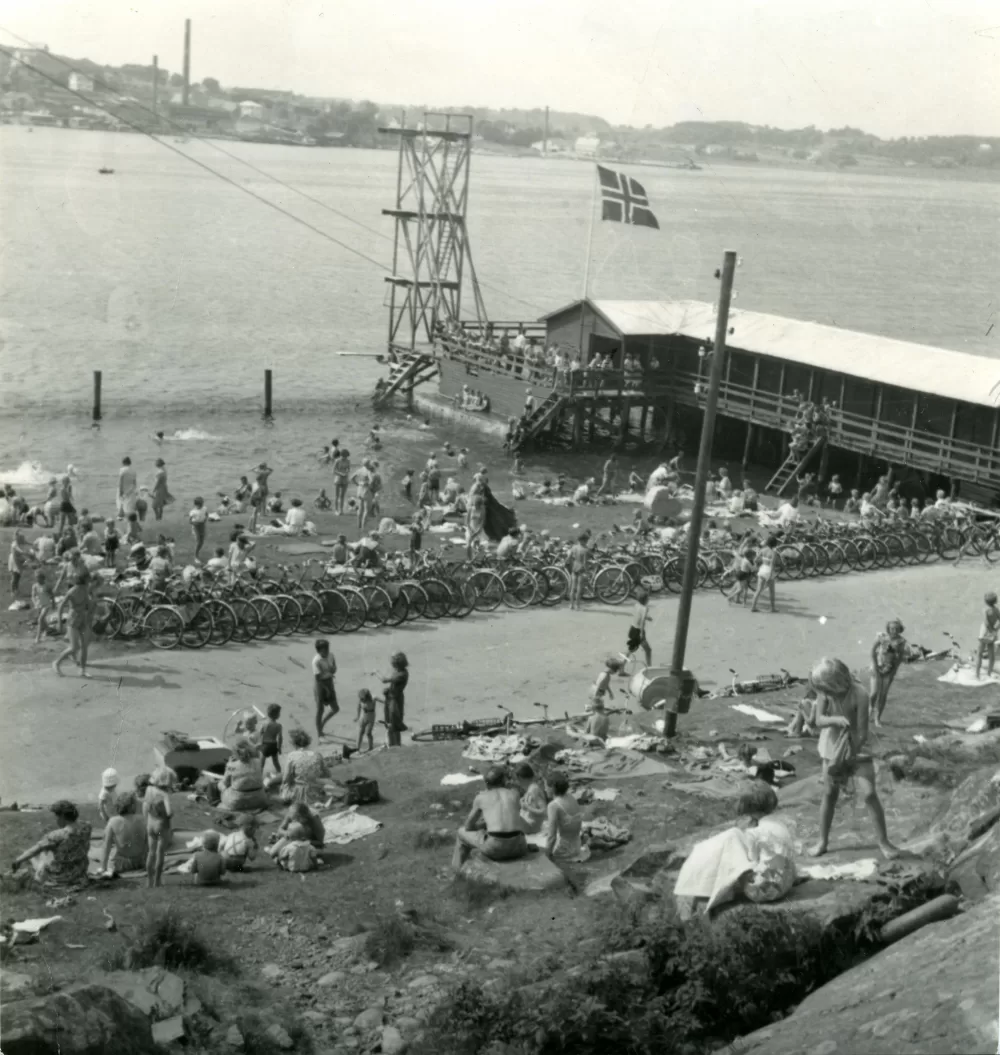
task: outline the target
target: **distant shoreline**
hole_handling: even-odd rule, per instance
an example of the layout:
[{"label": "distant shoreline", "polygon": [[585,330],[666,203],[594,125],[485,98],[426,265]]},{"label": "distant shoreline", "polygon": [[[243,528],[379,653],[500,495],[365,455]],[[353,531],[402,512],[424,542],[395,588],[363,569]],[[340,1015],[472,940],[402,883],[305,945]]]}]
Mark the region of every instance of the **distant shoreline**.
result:
[{"label": "distant shoreline", "polygon": [[[553,160],[591,164],[601,162],[612,164],[690,172],[707,171],[720,167],[746,169],[763,168],[790,171],[899,176],[912,178],[932,176],[937,179],[982,183],[1000,183],[1000,168],[946,167],[919,164],[910,166],[879,164],[859,160],[856,165],[844,166],[766,157],[751,162],[718,155],[709,156],[693,155],[691,159],[698,168],[693,168],[681,161],[663,161],[656,159],[624,159],[612,156],[584,157],[562,153],[543,155],[525,150],[490,149],[474,145],[471,152],[478,157],[506,158],[512,160]],[[371,147],[322,145],[226,135],[206,135],[174,131],[147,133],[130,129],[70,128],[60,125],[34,125],[0,121],[0,126],[21,129],[38,128],[47,130],[132,135],[148,135],[174,139],[187,138],[193,141],[204,140],[224,142],[293,147],[297,149],[322,150],[395,150],[395,145],[389,144]]]}]

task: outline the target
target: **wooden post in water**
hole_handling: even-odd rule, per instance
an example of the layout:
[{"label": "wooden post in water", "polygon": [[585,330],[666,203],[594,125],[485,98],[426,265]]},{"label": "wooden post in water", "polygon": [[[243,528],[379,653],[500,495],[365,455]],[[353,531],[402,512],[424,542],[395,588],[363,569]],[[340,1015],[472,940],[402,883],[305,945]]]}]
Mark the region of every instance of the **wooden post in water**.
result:
[{"label": "wooden post in water", "polygon": [[265,369],[264,384],[264,416],[268,418],[272,417],[272,369]]},{"label": "wooden post in water", "polygon": [[102,398],[102,372],[96,369],[93,373],[93,400],[92,417],[94,422],[99,422],[102,417],[102,410],[101,406]]},{"label": "wooden post in water", "polygon": [[[682,588],[677,612],[671,671],[677,685],[683,685],[685,652],[694,590],[698,569],[698,551],[705,504],[707,483],[710,471],[717,402],[725,360],[725,346],[736,261],[736,252],[726,250],[722,270],[715,336],[712,350],[710,374],[701,435],[694,491],[694,501],[687,533],[688,538]],[[677,706],[672,712],[668,705],[665,711],[665,736],[676,735]]]}]

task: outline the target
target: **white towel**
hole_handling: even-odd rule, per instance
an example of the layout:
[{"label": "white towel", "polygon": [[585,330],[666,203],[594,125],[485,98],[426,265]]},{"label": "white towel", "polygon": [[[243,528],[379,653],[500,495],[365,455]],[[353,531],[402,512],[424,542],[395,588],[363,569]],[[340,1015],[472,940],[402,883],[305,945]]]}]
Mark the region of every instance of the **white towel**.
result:
[{"label": "white towel", "polygon": [[676,897],[708,898],[708,910],[732,899],[737,885],[742,877],[754,868],[741,829],[731,828],[697,844],[682,866],[676,882],[674,893]]},{"label": "white towel", "polygon": [[757,719],[758,721],[768,723],[778,723],[787,722],[786,718],[747,704],[740,703],[740,704],[731,705],[732,709]]}]

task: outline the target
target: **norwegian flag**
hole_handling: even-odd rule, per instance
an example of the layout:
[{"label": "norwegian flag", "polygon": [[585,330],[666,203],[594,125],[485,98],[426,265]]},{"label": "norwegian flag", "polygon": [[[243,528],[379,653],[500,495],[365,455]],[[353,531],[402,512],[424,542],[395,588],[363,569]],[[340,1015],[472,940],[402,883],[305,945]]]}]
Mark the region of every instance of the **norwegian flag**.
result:
[{"label": "norwegian flag", "polygon": [[602,220],[606,220],[660,229],[657,219],[651,210],[649,200],[644,188],[638,181],[623,173],[617,172],[598,165],[597,168],[602,198]]}]

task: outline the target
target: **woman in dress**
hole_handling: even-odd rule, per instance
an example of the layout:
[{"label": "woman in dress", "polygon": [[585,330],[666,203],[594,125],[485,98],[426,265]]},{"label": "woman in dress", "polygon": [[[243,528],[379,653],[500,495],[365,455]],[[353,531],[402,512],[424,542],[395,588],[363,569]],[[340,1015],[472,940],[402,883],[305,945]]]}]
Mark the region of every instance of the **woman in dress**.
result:
[{"label": "woman in dress", "polygon": [[90,572],[84,566],[75,573],[74,583],[62,599],[56,611],[55,622],[59,627],[64,608],[68,605],[70,610],[67,620],[68,646],[52,665],[55,672],[61,676],[61,664],[68,658],[72,657],[79,667],[81,677],[88,677],[86,666],[94,616],[96,609],[96,601],[92,589]]},{"label": "woman in dress", "polygon": [[147,853],[146,822],[138,809],[137,795],[132,792],[123,792],[116,797],[115,804],[117,815],[110,818],[105,827],[101,866],[101,871],[110,876],[145,868]]},{"label": "woman in dress", "polygon": [[79,819],[77,807],[72,803],[61,799],[50,807],[59,826],[45,835],[41,840],[17,857],[12,864],[12,872],[16,872],[26,861],[32,861],[35,882],[47,888],[72,889],[86,884],[89,862],[91,825]]},{"label": "woman in dress", "polygon": [[239,740],[234,747],[232,755],[226,765],[222,781],[222,791],[221,804],[224,809],[240,812],[250,811],[267,807],[267,797],[264,790],[262,772],[263,762],[254,746],[247,740]]},{"label": "woman in dress", "polygon": [[581,843],[582,821],[582,814],[578,803],[569,790],[570,784],[568,776],[564,772],[556,771],[549,776],[548,789],[551,799],[547,807],[547,834],[545,852],[551,858],[559,860],[584,860],[588,855]]},{"label": "woman in dress", "polygon": [[897,618],[887,623],[885,632],[877,634],[871,650],[870,719],[876,727],[881,726],[881,717],[885,707],[889,690],[898,670],[906,655],[907,644],[902,635],[905,628]]},{"label": "woman in dress", "polygon": [[771,612],[776,612],[775,591],[775,583],[780,565],[780,558],[777,551],[777,547],[779,540],[777,536],[771,535],[767,539],[764,545],[758,552],[757,557],[758,565],[757,570],[758,582],[751,606],[752,613],[758,611],[757,603],[765,587],[768,591]]},{"label": "woman in dress", "polygon": [[281,789],[281,798],[287,803],[304,802],[311,798],[325,797],[324,785],[331,779],[325,759],[318,751],[310,750],[311,738],[304,730],[296,728],[289,733],[289,739],[294,749],[286,756]]},{"label": "woman in dress", "polygon": [[150,490],[150,501],[156,520],[161,520],[165,506],[173,502],[174,498],[169,492],[167,482],[167,471],[163,459],[158,458],[155,462],[155,471],[153,484]]},{"label": "woman in dress", "polygon": [[389,747],[401,745],[400,733],[407,728],[404,721],[405,691],[409,677],[407,656],[399,651],[390,657],[391,670],[389,676],[382,678],[384,689],[384,714],[387,733],[387,743]]}]

